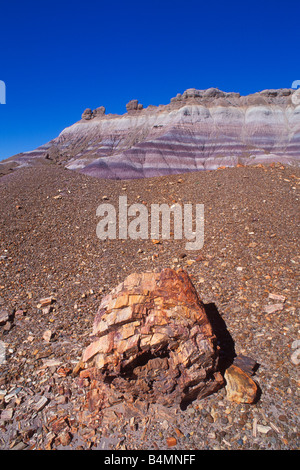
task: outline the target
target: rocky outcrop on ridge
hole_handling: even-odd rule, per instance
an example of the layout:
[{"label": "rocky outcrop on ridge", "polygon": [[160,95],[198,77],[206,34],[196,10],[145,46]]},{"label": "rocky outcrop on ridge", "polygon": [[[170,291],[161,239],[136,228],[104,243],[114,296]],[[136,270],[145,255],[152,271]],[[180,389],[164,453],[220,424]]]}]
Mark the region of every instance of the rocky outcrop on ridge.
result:
[{"label": "rocky outcrop on ridge", "polygon": [[82,119],[85,120],[89,120],[95,117],[99,116],[103,116],[105,113],[105,107],[103,106],[101,106],[92,111],[90,108],[85,109],[82,115]]},{"label": "rocky outcrop on ridge", "polygon": [[170,104],[144,107],[135,99],[126,104],[126,113],[122,115],[105,114],[105,108],[102,106],[93,111],[89,108],[84,111],[81,120],[62,131],[58,137],[33,151],[17,155],[0,164],[0,174],[13,167],[30,166],[53,161],[69,169],[100,178],[117,179],[131,179],[214,169],[233,166],[277,162],[287,164],[298,165],[300,160],[300,106],[296,95],[298,91],[291,89],[265,90],[246,96],[231,92],[224,92],[216,88],[201,90],[191,88],[171,99]]},{"label": "rocky outcrop on ridge", "polygon": [[138,103],[138,100],[131,100],[126,106],[127,112],[139,110],[141,110],[143,109],[143,105],[140,103]]}]

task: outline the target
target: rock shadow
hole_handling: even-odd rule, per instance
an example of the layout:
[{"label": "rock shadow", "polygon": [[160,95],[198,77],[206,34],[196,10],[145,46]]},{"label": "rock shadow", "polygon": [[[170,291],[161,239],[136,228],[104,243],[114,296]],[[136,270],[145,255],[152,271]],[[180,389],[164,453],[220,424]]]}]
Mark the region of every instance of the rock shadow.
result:
[{"label": "rock shadow", "polygon": [[208,304],[204,304],[205,311],[214,333],[217,339],[217,343],[220,348],[219,355],[219,369],[222,375],[224,376],[225,371],[233,362],[236,356],[234,342],[226,326],[225,322],[219,313],[217,307],[213,302]]},{"label": "rock shadow", "polygon": [[[234,358],[237,356],[235,352],[234,342],[226,326],[225,322],[220,315],[216,306],[213,302],[208,304],[204,304],[204,308],[208,319],[212,327],[214,333],[217,339],[217,344],[220,348],[219,353],[219,358],[218,369],[224,378],[225,370],[234,362]],[[197,398],[197,394],[193,397],[191,397],[182,402],[180,406],[181,410],[185,411],[190,404]]]}]

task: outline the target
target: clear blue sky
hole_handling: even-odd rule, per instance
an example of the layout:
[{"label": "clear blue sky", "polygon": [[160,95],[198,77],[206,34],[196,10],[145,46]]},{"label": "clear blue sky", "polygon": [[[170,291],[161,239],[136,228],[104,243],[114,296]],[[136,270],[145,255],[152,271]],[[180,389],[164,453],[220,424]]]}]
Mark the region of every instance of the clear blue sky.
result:
[{"label": "clear blue sky", "polygon": [[123,114],[126,110],[125,105],[131,99],[138,99],[144,106],[168,103],[172,97],[188,88],[204,89],[213,86],[225,91],[235,91],[246,94],[268,88],[290,88],[293,81],[300,78],[300,41],[299,0],[280,2],[266,0],[238,1],[154,0],[134,1],[126,0],[52,1],[11,0],[0,2],[0,38],[1,42],[0,79],[6,83],[6,105],[0,104],[0,160],[16,153],[33,149],[57,136],[65,127],[79,120],[84,109],[105,105],[107,113]]}]

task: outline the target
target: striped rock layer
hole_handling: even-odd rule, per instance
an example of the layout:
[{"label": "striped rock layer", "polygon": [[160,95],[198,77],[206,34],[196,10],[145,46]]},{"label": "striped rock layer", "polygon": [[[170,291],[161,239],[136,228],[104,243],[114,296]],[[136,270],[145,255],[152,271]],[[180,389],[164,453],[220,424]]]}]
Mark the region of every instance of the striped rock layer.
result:
[{"label": "striped rock layer", "polygon": [[133,397],[165,405],[182,404],[194,399],[203,397],[220,389],[225,382],[218,370],[219,352],[211,325],[206,315],[204,307],[186,272],[181,270],[164,269],[161,273],[146,273],[130,275],[107,296],[102,301],[94,321],[91,344],[83,352],[83,362],[87,368],[96,368],[103,375],[105,382],[111,384],[113,388]]},{"label": "striped rock layer", "polygon": [[300,164],[300,101],[299,90],[288,89],[266,90],[243,97],[238,93],[227,93],[214,88],[206,90],[190,89],[172,99],[168,105],[152,106],[145,108],[134,99],[127,104],[127,112],[122,115],[106,114],[103,106],[93,111],[89,109],[85,110],[80,121],[63,130],[58,137],[33,151],[15,156],[9,159],[16,167],[37,164],[41,161],[56,162],[70,169],[100,178],[121,179],[130,179],[175,174],[193,171],[215,169],[221,166],[233,166],[241,164],[280,162],[284,164]]}]

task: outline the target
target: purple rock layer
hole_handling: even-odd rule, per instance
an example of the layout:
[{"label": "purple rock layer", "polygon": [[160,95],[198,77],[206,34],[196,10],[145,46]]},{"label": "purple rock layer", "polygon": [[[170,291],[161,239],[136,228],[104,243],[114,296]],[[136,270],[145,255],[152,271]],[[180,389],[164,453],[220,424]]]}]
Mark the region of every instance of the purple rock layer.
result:
[{"label": "purple rock layer", "polygon": [[71,170],[75,170],[98,178],[113,179],[130,179],[175,174],[193,171],[216,169],[221,166],[234,166],[238,164],[245,164],[279,162],[286,164],[300,165],[300,106],[295,98],[297,91],[289,89],[267,90],[247,96],[241,96],[237,93],[226,93],[212,87],[207,90],[190,89],[172,99],[169,105],[151,106],[145,108],[134,99],[127,104],[127,112],[123,115],[105,115],[105,107],[100,107],[93,111],[89,109],[85,110],[80,121],[62,131],[57,138],[31,152],[17,155],[3,162],[2,165],[14,162],[15,168],[49,162],[55,162]]}]

